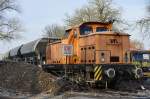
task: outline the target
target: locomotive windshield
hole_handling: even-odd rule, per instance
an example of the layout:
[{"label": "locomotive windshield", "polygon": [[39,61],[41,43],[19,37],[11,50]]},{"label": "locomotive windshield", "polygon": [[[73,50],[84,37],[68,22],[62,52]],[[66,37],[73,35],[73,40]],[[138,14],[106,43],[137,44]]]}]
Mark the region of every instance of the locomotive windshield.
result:
[{"label": "locomotive windshield", "polygon": [[80,27],[80,31],[81,35],[85,35],[89,34],[93,32],[93,28],[90,26],[89,26],[84,25]]}]

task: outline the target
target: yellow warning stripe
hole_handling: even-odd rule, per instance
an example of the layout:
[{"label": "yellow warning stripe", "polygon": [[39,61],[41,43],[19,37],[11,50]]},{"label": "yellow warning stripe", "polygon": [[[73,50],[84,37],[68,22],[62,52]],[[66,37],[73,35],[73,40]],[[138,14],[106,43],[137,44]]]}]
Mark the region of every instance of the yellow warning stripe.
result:
[{"label": "yellow warning stripe", "polygon": [[96,77],[96,80],[100,80],[99,79],[101,75],[101,70]]},{"label": "yellow warning stripe", "polygon": [[99,66],[96,66],[94,70],[95,73],[96,71],[97,70]]},{"label": "yellow warning stripe", "polygon": [[100,70],[100,68],[97,68],[99,69],[95,72],[95,76],[97,76],[99,74]]},{"label": "yellow warning stripe", "polygon": [[100,76],[99,80],[102,80],[102,76]]},{"label": "yellow warning stripe", "polygon": [[94,76],[96,76],[96,72],[99,70],[99,66],[96,66],[94,70]]},{"label": "yellow warning stripe", "polygon": [[100,77],[97,79],[100,80],[102,79],[102,69],[100,72]]},{"label": "yellow warning stripe", "polygon": [[96,66],[94,69],[94,80],[101,80],[102,78],[102,71],[101,66]]}]

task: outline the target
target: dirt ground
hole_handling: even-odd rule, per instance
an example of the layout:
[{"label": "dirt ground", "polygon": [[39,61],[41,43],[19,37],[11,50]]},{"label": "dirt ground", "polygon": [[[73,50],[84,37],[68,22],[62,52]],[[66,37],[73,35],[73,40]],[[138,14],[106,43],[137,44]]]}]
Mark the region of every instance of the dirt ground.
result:
[{"label": "dirt ground", "polygon": [[94,92],[72,92],[74,91],[67,92],[62,95],[51,97],[53,96],[47,96],[43,97],[43,95],[35,96],[36,97],[31,97],[28,99],[50,99],[48,98],[53,99],[150,99],[150,91],[148,90],[143,90],[145,91],[140,91],[136,93],[121,92],[117,91],[119,92],[115,91],[110,91]]},{"label": "dirt ground", "polygon": [[0,94],[0,99],[17,99],[15,98],[20,99],[150,99],[150,91],[148,90],[143,90],[145,91],[140,91],[136,93],[120,92],[112,91],[100,92],[96,93],[98,92],[72,92],[74,91],[65,92],[64,94],[56,96],[51,95],[48,93],[43,93],[35,95],[30,95],[28,94],[27,96],[22,94],[21,96],[21,94],[16,96],[1,96]]}]

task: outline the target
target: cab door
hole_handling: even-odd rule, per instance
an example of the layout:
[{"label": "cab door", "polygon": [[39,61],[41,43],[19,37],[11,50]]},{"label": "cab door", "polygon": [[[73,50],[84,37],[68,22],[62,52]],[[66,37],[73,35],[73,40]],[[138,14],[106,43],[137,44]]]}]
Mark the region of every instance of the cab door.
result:
[{"label": "cab door", "polygon": [[81,57],[80,55],[81,59],[81,63],[84,64],[94,64],[95,62],[95,46],[93,45],[90,45],[86,46],[82,46],[81,49],[81,55],[80,53]]}]

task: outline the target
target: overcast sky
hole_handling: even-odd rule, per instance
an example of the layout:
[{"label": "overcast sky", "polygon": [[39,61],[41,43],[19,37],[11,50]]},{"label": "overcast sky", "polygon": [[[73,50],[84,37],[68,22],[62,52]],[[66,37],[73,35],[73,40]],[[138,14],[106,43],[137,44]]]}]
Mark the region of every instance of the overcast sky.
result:
[{"label": "overcast sky", "polygon": [[[62,24],[64,23],[65,14],[72,14],[75,9],[78,8],[82,7],[83,5],[87,4],[87,0],[18,0],[21,8],[22,12],[19,16],[20,20],[21,20],[25,30],[21,35],[22,35],[22,37],[21,39],[9,42],[0,42],[0,53],[3,53],[14,47],[22,44],[36,39],[41,37],[43,35],[42,32],[43,29],[46,25],[55,23]],[[114,4],[118,7],[121,7],[122,17],[130,22],[134,22],[135,20],[145,16],[145,10],[146,0],[114,0]],[[141,40],[141,38],[138,33],[129,31],[132,35],[131,38],[134,39],[136,38],[137,39]],[[147,49],[149,45],[146,43],[145,45]]]}]

